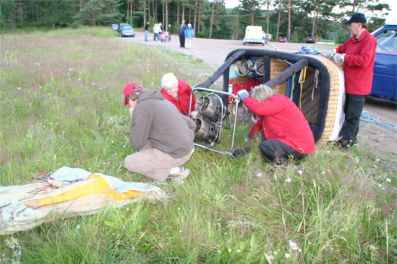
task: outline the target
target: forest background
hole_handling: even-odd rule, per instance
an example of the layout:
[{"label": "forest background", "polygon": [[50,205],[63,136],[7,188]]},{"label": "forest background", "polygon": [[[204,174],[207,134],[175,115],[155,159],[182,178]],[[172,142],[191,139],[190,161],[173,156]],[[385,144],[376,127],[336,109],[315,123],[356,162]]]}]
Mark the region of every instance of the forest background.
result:
[{"label": "forest background", "polygon": [[286,36],[290,42],[302,42],[308,34],[322,39],[331,40],[337,43],[343,42],[347,38],[349,33],[345,28],[340,26],[340,22],[355,12],[364,12],[369,19],[367,28],[371,31],[384,24],[386,16],[390,13],[390,6],[380,0],[257,0],[241,0],[235,8],[226,8],[225,0],[80,0],[0,0],[0,31],[7,31],[21,28],[38,27],[42,28],[77,27],[81,25],[108,25],[112,23],[126,22],[139,29],[147,20],[151,25],[161,22],[165,25],[172,24],[173,32],[177,32],[180,24],[183,20],[188,21],[195,28],[196,36],[204,38],[235,39],[242,39],[246,25],[261,25],[266,33],[271,33],[274,40],[281,36]]}]

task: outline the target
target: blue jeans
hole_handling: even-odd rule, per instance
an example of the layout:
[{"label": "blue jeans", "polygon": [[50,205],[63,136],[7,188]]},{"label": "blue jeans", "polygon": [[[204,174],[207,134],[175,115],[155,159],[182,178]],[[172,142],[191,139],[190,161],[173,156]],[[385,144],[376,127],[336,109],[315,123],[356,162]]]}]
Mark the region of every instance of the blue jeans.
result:
[{"label": "blue jeans", "polygon": [[157,33],[153,33],[153,41],[159,41],[159,34]]},{"label": "blue jeans", "polygon": [[144,33],[144,41],[148,41],[148,37],[147,39],[148,35],[148,30],[145,30]]}]

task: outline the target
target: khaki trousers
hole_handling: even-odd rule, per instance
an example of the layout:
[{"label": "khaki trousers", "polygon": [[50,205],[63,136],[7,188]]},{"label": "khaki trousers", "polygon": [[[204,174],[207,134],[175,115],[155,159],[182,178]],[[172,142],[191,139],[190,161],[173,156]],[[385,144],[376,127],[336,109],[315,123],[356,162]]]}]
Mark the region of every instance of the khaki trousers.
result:
[{"label": "khaki trousers", "polygon": [[186,39],[185,42],[185,47],[186,49],[190,49],[192,45],[192,39]]},{"label": "khaki trousers", "polygon": [[151,148],[150,144],[146,144],[144,148],[140,151],[130,155],[126,157],[124,164],[128,171],[139,173],[144,175],[156,181],[164,181],[169,175],[171,168],[183,165],[190,159],[193,153],[193,150],[187,155],[180,158],[175,158],[170,155],[159,150],[154,148]]}]

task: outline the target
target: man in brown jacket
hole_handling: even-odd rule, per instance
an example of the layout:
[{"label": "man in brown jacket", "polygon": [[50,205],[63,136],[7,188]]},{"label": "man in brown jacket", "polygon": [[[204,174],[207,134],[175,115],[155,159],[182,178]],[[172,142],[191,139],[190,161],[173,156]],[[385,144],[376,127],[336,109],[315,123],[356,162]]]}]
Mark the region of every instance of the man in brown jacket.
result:
[{"label": "man in brown jacket", "polygon": [[194,138],[195,123],[189,118],[182,115],[178,111],[169,101],[165,100],[160,91],[152,91],[144,92],[139,83],[129,83],[124,88],[124,104],[129,106],[129,111],[132,122],[130,129],[130,138],[132,146],[139,151],[126,157],[124,165],[130,171],[140,173],[157,181],[164,181],[169,177],[181,183],[189,174],[189,169],[182,167],[190,158],[194,150],[193,142]]}]

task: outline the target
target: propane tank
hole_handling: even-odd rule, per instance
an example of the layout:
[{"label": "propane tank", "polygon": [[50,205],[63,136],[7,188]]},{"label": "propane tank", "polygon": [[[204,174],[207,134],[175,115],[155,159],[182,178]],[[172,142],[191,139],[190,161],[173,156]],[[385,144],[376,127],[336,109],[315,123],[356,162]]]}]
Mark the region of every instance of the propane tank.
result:
[{"label": "propane tank", "polygon": [[[233,81],[229,79],[228,84],[228,92],[231,93],[233,92]],[[232,101],[232,97],[230,95],[228,98],[228,102],[231,102]]]}]

